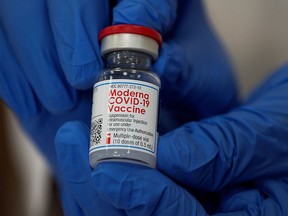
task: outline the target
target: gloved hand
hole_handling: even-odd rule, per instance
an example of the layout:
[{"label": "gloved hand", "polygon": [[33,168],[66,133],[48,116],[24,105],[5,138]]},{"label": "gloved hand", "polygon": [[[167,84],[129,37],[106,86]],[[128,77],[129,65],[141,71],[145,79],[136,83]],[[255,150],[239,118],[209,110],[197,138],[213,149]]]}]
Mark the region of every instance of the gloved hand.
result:
[{"label": "gloved hand", "polygon": [[[260,88],[254,92],[244,105],[224,115],[204,120],[198,123],[192,122],[160,138],[158,150],[158,168],[172,178],[191,189],[197,189],[198,193],[203,193],[203,204],[209,214],[221,215],[286,215],[288,211],[286,204],[288,196],[287,166],[288,110],[288,97],[286,93],[288,89],[288,66],[285,66],[268,79]],[[82,124],[72,122],[64,125],[59,131],[56,140],[56,150],[62,173],[68,178],[72,187],[78,187],[77,179],[83,176],[83,167],[86,171],[85,182],[89,182],[95,189],[94,193],[116,208],[125,210],[127,215],[206,215],[204,210],[194,197],[174,182],[156,170],[132,165],[116,163],[107,163],[99,164],[89,180],[88,175],[89,171],[88,156],[89,129]],[[215,206],[204,200],[210,195],[204,191],[218,191],[219,204]],[[250,181],[250,183],[240,183]]]},{"label": "gloved hand", "polygon": [[[146,215],[182,215],[198,216],[203,215],[231,216],[256,215],[286,215],[288,211],[286,203],[288,196],[287,190],[288,188],[287,177],[284,178],[263,180],[248,184],[238,185],[224,189],[216,193],[211,194],[203,192],[198,192],[202,197],[202,203],[205,209],[202,206],[189,191],[176,183],[168,177],[157,170],[142,166],[125,163],[115,162],[104,162],[97,165],[96,169],[92,171],[89,165],[88,159],[89,129],[85,124],[77,122],[69,122],[59,129],[56,138],[56,151],[60,167],[67,185],[75,190],[71,190],[75,197],[86,197],[84,208],[85,215]],[[76,214],[77,210],[76,208],[73,215],[84,215],[81,212]],[[87,184],[91,187],[88,191],[86,188]],[[214,177],[217,178],[216,172]]]},{"label": "gloved hand", "polygon": [[234,184],[255,179],[272,178],[279,176],[286,176],[288,173],[288,163],[287,159],[288,149],[288,97],[287,93],[288,89],[288,64],[280,69],[274,74],[248,98],[244,105],[237,108],[225,114],[211,118],[205,119],[199,122],[191,122],[161,137],[158,146],[158,169],[165,173],[177,181],[189,187],[207,191],[217,191],[228,185]]},{"label": "gloved hand", "polygon": [[[1,96],[8,105],[17,115],[20,119],[25,121],[41,112],[42,107],[54,114],[65,112],[76,106],[77,102],[77,94],[75,89],[71,88],[66,79],[75,86],[81,86],[82,77],[81,74],[85,69],[85,76],[91,76],[91,70],[100,70],[103,65],[100,55],[94,54],[99,52],[99,47],[97,37],[98,32],[104,27],[108,25],[109,17],[109,8],[108,1],[71,1],[67,2],[59,1],[31,0],[29,3],[16,0],[5,0],[0,2],[0,18],[1,22],[0,26],[1,56],[0,65],[1,75],[1,83],[0,92]],[[79,83],[72,82],[75,75],[78,79]],[[63,16],[68,20],[63,20]],[[61,7],[65,4],[66,8]],[[85,10],[85,14],[81,13]]]},{"label": "gloved hand", "polygon": [[164,43],[159,58],[154,67],[156,72],[160,75],[162,84],[161,95],[162,108],[160,112],[160,134],[176,128],[180,126],[184,123],[193,120],[197,120],[211,116],[224,113],[238,105],[237,89],[232,68],[228,57],[221,43],[213,32],[210,25],[204,9],[203,1],[195,0],[182,0],[178,2],[178,15],[175,24],[170,32],[164,36]]},{"label": "gloved hand", "polygon": [[[287,112],[288,66],[282,68],[265,82],[262,86],[251,95],[244,105],[224,115],[204,120],[198,123],[192,122],[160,138],[158,149],[158,169],[165,173],[182,184],[195,189],[207,191],[220,191],[221,203],[218,210],[205,209],[209,212],[231,212],[231,215],[242,215],[246,212],[256,215],[283,215],[287,214],[286,204],[287,196],[287,180],[272,179],[276,176],[287,176],[287,125]],[[67,125],[59,131],[56,142],[59,162],[64,164],[69,161],[66,165],[76,169],[66,169],[61,166],[61,173],[65,176],[71,176],[71,171],[74,177],[85,176],[87,182],[87,172],[83,173],[83,167],[87,167],[88,149],[88,129],[78,124]],[[251,190],[251,186],[243,188],[233,188],[228,192],[225,186],[254,179],[258,179]],[[84,198],[78,191],[78,182],[70,178],[70,186],[74,196]],[[134,167],[132,170],[121,168],[123,176],[129,177],[134,175]],[[105,194],[103,189],[96,188],[97,192],[91,192],[105,197],[106,202],[111,194]],[[111,173],[120,168],[107,164],[107,173]],[[81,148],[69,149],[70,143],[81,144]],[[65,130],[70,131],[71,137],[60,136]],[[86,160],[86,165],[77,168],[77,163],[82,164],[81,158]],[[147,183],[147,187],[151,187],[152,192],[158,183],[153,182],[153,186]],[[161,179],[158,174],[151,179]],[[105,185],[105,189],[116,188]],[[119,185],[119,193],[121,188],[118,181],[114,183]],[[121,179],[117,172],[115,178]],[[115,200],[113,206],[119,207]],[[135,184],[139,181],[139,177],[135,179]],[[85,153],[80,153],[82,146]],[[88,188],[92,183],[85,183]],[[144,187],[143,191],[150,191]],[[74,153],[69,153],[71,149]],[[65,155],[69,155],[67,160]],[[263,179],[272,178],[267,180]]]},{"label": "gloved hand", "polygon": [[104,163],[97,166],[97,170],[93,173],[92,180],[90,177],[92,170],[89,164],[88,154],[89,138],[89,128],[84,124],[77,122],[69,122],[59,129],[56,138],[56,151],[60,169],[64,176],[64,184],[71,188],[70,190],[76,199],[80,199],[85,196],[85,203],[81,206],[86,215],[155,215],[206,215],[206,213],[194,197],[170,179],[156,170],[135,165],[131,165],[119,163]]},{"label": "gloved hand", "polygon": [[[288,195],[287,191],[288,187],[288,176],[286,175],[280,177],[276,177],[269,179],[256,180],[251,183],[247,185],[243,185],[229,188],[225,190],[221,191],[220,199],[221,201],[219,206],[217,212],[232,212],[239,211],[237,215],[245,215],[247,214],[241,214],[241,209],[245,209],[244,213],[245,212],[250,214],[246,215],[274,215],[284,216],[288,214],[287,201]],[[227,214],[215,214],[218,216]]]},{"label": "gloved hand", "polygon": [[[125,215],[123,210],[118,210],[104,201],[91,186],[90,178],[91,168],[89,164],[88,149],[89,136],[90,132],[87,126],[85,129],[82,125],[76,124],[75,127],[80,129],[82,133],[78,133],[74,134],[69,130],[64,129],[59,132],[57,138],[56,137],[58,147],[57,156],[62,175],[61,181],[62,183],[62,194],[65,196],[63,200],[65,215]],[[84,138],[85,140],[86,146],[80,145],[77,143],[81,143]],[[69,145],[65,142],[68,138],[69,142]],[[79,152],[76,154],[71,154],[75,152]]]}]

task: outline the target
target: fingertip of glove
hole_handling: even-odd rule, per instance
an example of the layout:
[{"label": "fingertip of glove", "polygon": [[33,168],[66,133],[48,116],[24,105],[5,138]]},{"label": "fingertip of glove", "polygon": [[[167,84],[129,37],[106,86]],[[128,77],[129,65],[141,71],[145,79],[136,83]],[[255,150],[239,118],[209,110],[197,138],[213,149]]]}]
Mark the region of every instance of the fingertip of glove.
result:
[{"label": "fingertip of glove", "polygon": [[109,203],[117,208],[122,209],[127,209],[131,208],[131,201],[133,194],[133,185],[137,178],[137,176],[133,175],[134,168],[138,169],[140,166],[135,165],[126,163],[118,162],[104,162],[99,164],[98,164],[95,170],[92,174],[93,185],[100,196]]},{"label": "fingertip of glove", "polygon": [[45,98],[41,100],[41,102],[48,111],[54,114],[62,114],[73,109],[77,104],[79,98],[78,97],[77,91],[74,89],[70,89],[66,88],[56,92],[55,91],[54,93],[52,88],[51,91],[48,96],[47,94],[46,96],[46,100]]},{"label": "fingertip of glove", "polygon": [[91,51],[91,46],[89,45],[86,52],[84,48],[82,49],[68,49],[62,52],[60,60],[63,69],[66,77],[70,85],[78,89],[85,90],[91,88],[94,84],[96,80],[96,77],[99,71],[103,69],[104,65],[103,61],[100,55],[94,51]]},{"label": "fingertip of glove", "polygon": [[102,69],[103,69],[103,65],[102,63],[100,64],[96,62],[93,62],[88,64],[80,66],[65,65],[65,74],[69,84],[77,89],[82,90],[86,90],[92,88],[96,81],[97,81],[97,77]]},{"label": "fingertip of glove", "polygon": [[69,160],[69,157],[76,152],[80,155],[83,154],[83,155],[87,153],[87,158],[88,156],[88,149],[89,133],[89,129],[84,123],[78,122],[74,121],[76,122],[68,122],[58,129],[55,139],[56,150],[58,161],[62,162],[66,160]]},{"label": "fingertip of glove", "polygon": [[115,166],[115,162],[102,162],[97,165],[91,176],[91,178],[92,184],[95,189],[101,198],[117,208],[118,206],[119,208],[118,201],[116,199],[117,194],[119,194],[119,182],[117,177],[120,177],[117,173],[117,168],[116,171],[113,167],[114,164]]},{"label": "fingertip of glove", "polygon": [[189,138],[190,134],[183,133],[183,129],[177,129],[161,137],[160,135],[158,144],[157,167],[158,169],[165,173],[173,176],[177,176],[177,178],[181,178],[181,176],[186,175],[190,170],[193,165],[193,156],[197,152],[191,152],[190,145],[191,143],[185,141],[185,135]]},{"label": "fingertip of glove", "polygon": [[[220,149],[210,138],[206,131],[212,132],[211,128],[204,128],[204,125],[200,125],[200,123],[190,123],[159,138],[157,161],[157,168],[168,175],[173,177],[179,181],[192,187],[195,187],[207,190],[215,190],[218,186],[220,177],[214,178],[213,171],[217,165],[217,170],[222,169],[223,165],[217,161]],[[219,171],[219,176],[223,175]]]},{"label": "fingertip of glove", "polygon": [[56,153],[59,166],[61,170],[67,181],[75,183],[86,181],[91,170],[89,165],[88,154],[88,150],[89,130],[87,126],[83,123],[79,122],[67,122],[58,130],[55,139]]},{"label": "fingertip of glove", "polygon": [[171,0],[173,1],[146,1],[139,0],[135,1],[121,1],[113,10],[113,24],[124,24],[122,23],[140,25],[149,27],[157,31],[163,35],[168,32],[171,28],[176,18],[177,6],[177,1]]},{"label": "fingertip of glove", "polygon": [[166,77],[170,79],[175,83],[177,81],[175,77],[175,76],[179,75],[179,70],[182,70],[183,66],[182,59],[183,61],[182,54],[182,53],[176,43],[168,42],[170,43],[163,43],[162,48],[161,46],[160,54],[158,59],[153,66],[154,69],[157,74],[161,77],[165,76]]},{"label": "fingertip of glove", "polygon": [[132,176],[132,173],[140,172],[145,169],[151,169],[140,165],[123,162],[103,162],[98,164],[92,174],[93,179],[97,188],[101,190],[106,188],[103,186],[107,186],[107,183],[110,182],[109,184],[115,184],[113,185],[122,184],[123,186],[123,183],[129,181],[129,179],[133,178],[137,178],[137,176],[136,175]]},{"label": "fingertip of glove", "polygon": [[67,143],[73,143],[77,144],[84,140],[86,141],[89,134],[87,134],[87,129],[89,132],[89,129],[84,123],[76,121],[70,121],[72,122],[67,122],[62,125],[58,130],[55,139],[56,143],[61,143],[61,145]]}]

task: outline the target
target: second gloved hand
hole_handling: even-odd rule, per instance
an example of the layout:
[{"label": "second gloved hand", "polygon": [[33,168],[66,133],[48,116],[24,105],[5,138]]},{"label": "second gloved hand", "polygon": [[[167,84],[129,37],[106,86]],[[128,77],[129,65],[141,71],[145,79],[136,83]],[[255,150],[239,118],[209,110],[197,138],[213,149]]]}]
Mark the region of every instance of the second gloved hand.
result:
[{"label": "second gloved hand", "polygon": [[212,195],[203,191],[198,191],[198,195],[205,197],[201,202],[206,209],[196,200],[194,196],[181,186],[168,177],[157,170],[138,165],[118,162],[105,162],[98,164],[93,172],[89,166],[88,159],[89,131],[88,127],[81,123],[77,122],[70,122],[62,126],[57,134],[56,141],[56,147],[57,155],[60,167],[69,190],[70,199],[64,199],[64,204],[69,201],[70,209],[74,212],[66,212],[67,215],[100,215],[133,215],[141,216],[156,215],[207,216],[206,210],[211,215],[219,216],[268,215],[286,215],[287,210],[284,206],[287,200],[288,196],[285,192],[288,187],[287,182],[287,178],[258,181],[255,186],[251,185],[236,185],[227,189],[220,190],[218,194],[213,193]]},{"label": "second gloved hand", "polygon": [[199,122],[191,122],[161,137],[160,138],[158,148],[158,168],[165,173],[176,180],[190,187],[208,191],[217,191],[228,185],[255,179],[268,178],[273,178],[276,176],[284,176],[288,174],[288,162],[287,158],[288,152],[288,82],[288,66],[286,65],[273,74],[263,85],[254,92],[244,105],[237,108],[225,114],[211,118],[205,119]]}]

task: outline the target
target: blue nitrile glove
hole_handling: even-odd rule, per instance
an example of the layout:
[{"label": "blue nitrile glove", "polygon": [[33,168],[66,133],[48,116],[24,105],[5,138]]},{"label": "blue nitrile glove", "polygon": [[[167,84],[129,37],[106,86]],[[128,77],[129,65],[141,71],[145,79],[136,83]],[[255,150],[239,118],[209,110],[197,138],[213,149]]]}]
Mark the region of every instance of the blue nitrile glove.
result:
[{"label": "blue nitrile glove", "polygon": [[288,64],[280,69],[274,74],[256,91],[251,96],[244,105],[237,108],[226,114],[211,118],[205,119],[199,122],[191,122],[161,137],[158,146],[158,169],[165,173],[179,182],[190,187],[208,191],[216,191],[228,185],[260,178],[271,178],[288,174],[288,104]]},{"label": "blue nitrile glove", "polygon": [[[239,216],[246,215],[271,215],[284,216],[288,214],[287,200],[288,198],[288,176],[284,175],[283,177],[278,177],[270,179],[258,180],[254,181],[252,184],[233,187],[231,187],[228,189],[221,191],[220,200],[220,204],[218,207],[217,212],[234,212],[239,211]],[[242,208],[246,214],[240,213]],[[215,214],[218,216],[226,215],[228,214]]]},{"label": "blue nitrile glove", "polygon": [[[26,2],[15,0],[4,0],[0,2],[0,36],[1,56],[0,63],[1,81],[0,92],[1,96],[11,109],[22,119],[27,119],[37,115],[42,106],[51,113],[62,113],[76,106],[77,100],[77,94],[75,89],[71,88],[66,79],[72,84],[76,86],[81,85],[83,70],[87,74],[92,73],[87,69],[94,70],[100,70],[103,66],[102,60],[99,54],[99,45],[97,40],[98,32],[104,27],[108,25],[109,17],[109,8],[108,1],[68,1],[55,1],[33,0]],[[76,76],[80,84],[72,81]],[[62,4],[67,6],[64,10]],[[20,98],[19,94],[26,97]],[[15,81],[16,76],[19,82]],[[68,20],[63,20],[65,16]],[[84,10],[86,14],[82,14]]]},{"label": "blue nitrile glove", "polygon": [[[172,129],[168,119],[165,115],[167,111],[173,111],[174,115],[174,119],[181,119],[177,126],[190,120],[197,120],[218,114],[224,113],[236,106],[238,102],[237,90],[233,72],[229,59],[222,45],[212,30],[204,10],[203,1],[197,0],[180,0],[178,7],[178,15],[175,24],[170,32],[164,37],[165,41],[159,60],[155,63],[155,70],[160,74],[163,87],[161,93],[162,106],[163,106],[161,122],[161,133]],[[162,129],[167,126],[166,130]]]},{"label": "blue nitrile glove", "polygon": [[[57,134],[56,141],[56,150],[61,170],[68,185],[74,189],[75,197],[84,196],[89,197],[86,206],[92,205],[99,206],[94,211],[86,212],[86,215],[119,215],[119,214],[136,216],[161,215],[169,215],[194,216],[207,215],[206,211],[211,215],[219,216],[268,215],[287,215],[288,210],[286,204],[288,196],[288,184],[287,177],[262,180],[258,180],[249,184],[236,185],[212,194],[202,192],[205,196],[201,203],[206,206],[205,210],[192,194],[172,180],[157,170],[142,166],[118,162],[104,162],[97,165],[96,169],[92,171],[89,165],[88,159],[89,129],[85,124],[78,122],[69,122],[62,126]],[[92,186],[88,192],[85,188],[85,184]],[[110,206],[103,202],[99,197],[106,201]],[[75,208],[75,212],[80,211]],[[74,215],[83,215],[81,213]],[[119,209],[118,212],[114,209]]]},{"label": "blue nitrile glove", "polygon": [[81,196],[87,197],[86,204],[89,210],[89,205],[97,206],[94,211],[86,212],[84,207],[84,211],[86,216],[93,215],[146,215],[206,215],[204,210],[194,197],[170,179],[156,170],[140,166],[123,163],[107,163],[99,164],[94,172],[90,180],[92,170],[89,164],[88,152],[89,138],[89,128],[84,124],[77,122],[69,122],[62,126],[59,130],[56,137],[56,150],[60,168],[66,182],[66,186],[73,188],[72,193],[76,199]]},{"label": "blue nitrile glove", "polygon": [[[176,183],[160,172],[149,168],[118,163],[101,163],[96,169],[91,178],[92,183],[99,195],[101,197],[109,203],[117,208],[125,210],[126,214],[131,216],[163,215],[199,216],[203,215],[226,216],[242,216],[246,215],[253,216],[286,216],[288,212],[287,204],[288,192],[288,178],[283,178],[268,180],[264,182],[259,186],[252,187],[238,186],[219,192],[219,200],[212,200],[215,204],[219,203],[217,209],[204,209],[198,201],[187,191]],[[204,199],[203,205],[206,204]],[[208,193],[205,197],[209,197]],[[215,197],[214,193],[211,197]]]},{"label": "blue nitrile glove", "polygon": [[[121,215],[125,215],[123,210],[119,210],[108,204],[101,198],[99,196],[95,190],[91,185],[90,176],[92,169],[89,164],[89,149],[90,131],[88,127],[85,127],[81,124],[77,123],[74,125],[70,124],[72,128],[62,127],[57,134],[56,139],[56,144],[58,163],[62,176],[62,182],[67,192],[64,191],[64,196],[70,195],[71,198],[75,198],[80,207],[77,213],[72,214],[73,215]],[[70,210],[77,209],[77,205],[70,203],[67,204],[68,201],[73,202],[68,196],[64,201],[64,206],[65,215],[72,215]],[[81,129],[81,133],[74,133],[79,129]],[[84,139],[86,145],[82,145]],[[69,140],[69,144],[65,141]],[[65,208],[66,204],[68,208]],[[73,153],[77,152],[77,154]]]}]

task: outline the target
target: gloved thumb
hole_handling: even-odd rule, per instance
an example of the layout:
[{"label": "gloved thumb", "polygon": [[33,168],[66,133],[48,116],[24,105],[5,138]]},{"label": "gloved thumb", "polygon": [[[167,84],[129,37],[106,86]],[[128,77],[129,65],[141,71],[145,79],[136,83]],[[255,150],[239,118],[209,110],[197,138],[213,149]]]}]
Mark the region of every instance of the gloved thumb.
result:
[{"label": "gloved thumb", "polygon": [[72,194],[86,216],[87,215],[93,215],[97,214],[104,215],[123,215],[123,212],[114,208],[99,197],[97,193],[93,188],[90,181],[90,176],[92,169],[89,164],[88,148],[89,144],[89,136],[90,132],[88,127],[84,123],[78,122],[67,122],[58,130],[55,141],[56,145],[56,150],[57,158],[61,173],[63,177],[62,181],[68,191]]}]

